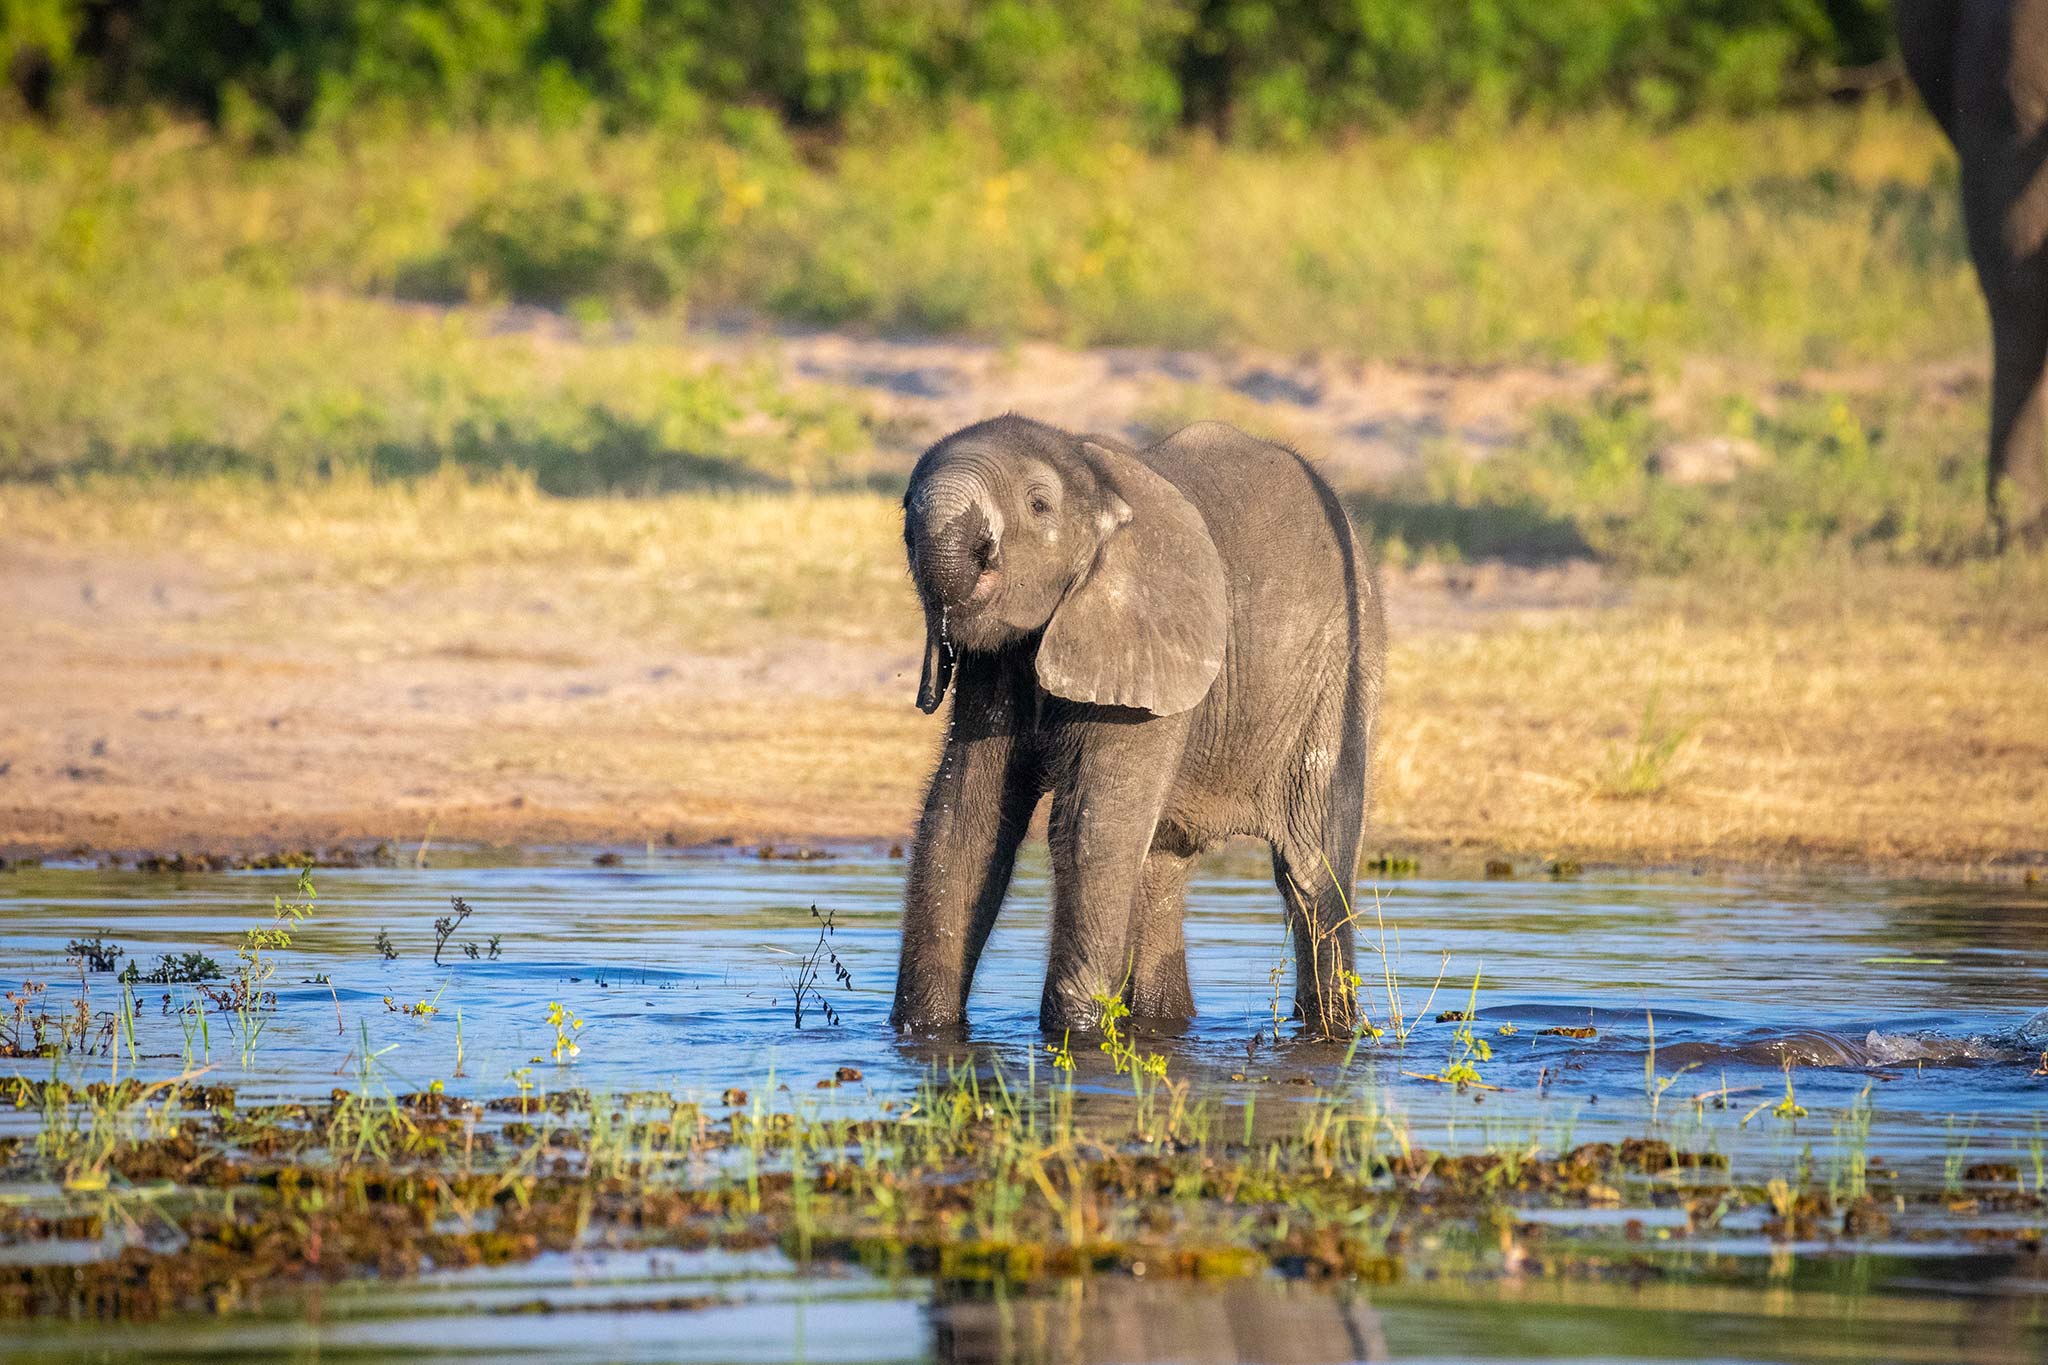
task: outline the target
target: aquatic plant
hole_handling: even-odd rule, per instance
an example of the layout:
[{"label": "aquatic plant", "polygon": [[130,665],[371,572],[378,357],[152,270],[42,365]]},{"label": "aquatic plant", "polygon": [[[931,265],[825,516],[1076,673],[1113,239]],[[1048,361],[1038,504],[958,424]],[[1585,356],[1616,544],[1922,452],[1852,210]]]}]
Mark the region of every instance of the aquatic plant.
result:
[{"label": "aquatic plant", "polygon": [[1740,1120],[1740,1126],[1745,1127],[1759,1114],[1768,1110],[1774,1117],[1790,1122],[1807,1116],[1808,1110],[1797,1100],[1793,1080],[1793,1063],[1788,1057],[1783,1068],[1785,1087],[1783,1095],[1774,1103],[1769,1100],[1763,1101],[1745,1113]]},{"label": "aquatic plant", "polygon": [[1476,999],[1482,973],[1476,970],[1467,1004],[1463,1010],[1445,1012],[1437,1017],[1439,1022],[1456,1022],[1452,1037],[1454,1048],[1440,1072],[1426,1073],[1403,1071],[1403,1075],[1434,1081],[1461,1089],[1472,1088],[1494,1090],[1500,1087],[1486,1084],[1477,1065],[1492,1060],[1492,1050],[1489,1042],[1475,1033]]},{"label": "aquatic plant", "polygon": [[157,966],[143,973],[132,959],[121,975],[123,979],[132,983],[163,984],[197,984],[221,979],[224,973],[215,959],[196,951],[188,951],[178,955],[160,955]]},{"label": "aquatic plant", "polygon": [[1656,1066],[1656,1039],[1653,1013],[1646,1010],[1647,1049],[1644,1066],[1644,1088],[1652,1128],[1658,1125],[1661,1100],[1665,1092],[1684,1075],[1696,1068],[1697,1063],[1690,1063],[1668,1076],[1659,1076]]},{"label": "aquatic plant", "polygon": [[116,970],[119,958],[123,950],[119,944],[109,942],[103,935],[89,939],[72,939],[66,945],[67,956],[80,961],[86,970],[94,972],[112,972]]},{"label": "aquatic plant", "polygon": [[113,1050],[119,1020],[112,1012],[95,1012],[90,1004],[89,989],[81,976],[80,991],[68,1008],[53,1011],[46,1002],[47,982],[25,979],[17,989],[7,992],[8,1013],[0,1018],[0,1058],[45,1057],[55,1058],[68,1054],[88,1056]]},{"label": "aquatic plant", "polygon": [[[966,1061],[937,1066],[911,1099],[862,1114],[822,1112],[770,1075],[717,1121],[700,1105],[665,1094],[536,1094],[528,1068],[514,1074],[518,1095],[472,1102],[440,1087],[394,1094],[365,1028],[359,1040],[355,1085],[319,1102],[237,1108],[231,1093],[201,1091],[186,1074],[149,1089],[129,1080],[80,1093],[59,1082],[0,1082],[0,1101],[42,1106],[44,1137],[0,1167],[50,1173],[73,1201],[138,1200],[129,1183],[169,1170],[202,1170],[205,1190],[153,1203],[176,1233],[108,1262],[0,1266],[0,1317],[146,1315],[184,1307],[253,1309],[303,1275],[404,1274],[421,1266],[497,1263],[601,1241],[620,1246],[780,1245],[794,1258],[1008,1282],[1102,1273],[1208,1276],[1274,1273],[1380,1281],[1401,1275],[1608,1275],[1614,1262],[1595,1246],[1552,1257],[1494,1251],[1535,1241],[1519,1210],[1535,1206],[1606,1207],[1667,1198],[1680,1172],[1689,1223],[1670,1240],[1713,1229],[1730,1210],[1761,1205],[1787,1240],[1835,1207],[1836,1195],[1808,1189],[1806,1162],[1756,1188],[1728,1181],[1724,1161],[1653,1138],[1580,1145],[1488,1119],[1484,1150],[1464,1156],[1420,1149],[1374,1095],[1313,1094],[1296,1122],[1225,1144],[1206,1122],[1146,1125],[1132,1104],[1092,1109],[1086,1129],[1061,1116],[1062,1084]],[[2039,1209],[2039,1196],[2009,1190],[2001,1198]],[[1685,1274],[1683,1259],[1654,1263]]]},{"label": "aquatic plant", "polygon": [[1840,1113],[1833,1126],[1833,1147],[1828,1182],[1831,1200],[1858,1200],[1867,1196],[1869,1167],[1868,1141],[1874,1113],[1873,1084],[1866,1084],[1846,1111]]},{"label": "aquatic plant", "polygon": [[[547,1058],[558,1065],[581,1054],[581,1048],[577,1038],[584,1026],[582,1020],[556,1001],[550,1001],[545,1020],[554,1034]],[[543,1060],[536,1056],[535,1062]]]},{"label": "aquatic plant", "polygon": [[[456,931],[473,913],[472,907],[460,896],[451,896],[451,914],[437,917],[434,922],[435,943],[433,961],[436,966],[441,965],[441,955],[449,940]],[[474,958],[476,954],[472,947],[469,955]]]},{"label": "aquatic plant", "polygon": [[1974,1114],[1966,1120],[1966,1125],[1959,1129],[1957,1125],[1957,1116],[1950,1114],[1944,1120],[1945,1136],[1943,1166],[1944,1176],[1943,1192],[1952,1199],[1960,1196],[1975,1119]]},{"label": "aquatic plant", "polygon": [[831,946],[831,937],[835,933],[834,910],[821,911],[814,903],[810,908],[810,915],[817,923],[817,940],[799,962],[793,973],[785,973],[791,989],[794,1026],[800,1031],[803,1027],[806,999],[810,1000],[825,1017],[828,1023],[835,1026],[840,1022],[839,1015],[819,985],[823,968],[828,965],[842,990],[853,990],[853,981],[850,973]]},{"label": "aquatic plant", "polygon": [[509,1071],[507,1079],[513,1082],[518,1092],[519,1113],[527,1113],[527,1105],[535,1087],[530,1066],[523,1066]]},{"label": "aquatic plant", "polygon": [[186,1071],[192,1071],[196,1062],[210,1062],[210,1024],[204,999],[194,991],[189,991],[187,1001],[173,1009],[173,996],[167,990],[162,997],[162,1014],[177,1017],[182,1033],[182,1056]]},{"label": "aquatic plant", "polygon": [[1098,1013],[1097,1030],[1103,1036],[1097,1048],[1109,1057],[1116,1074],[1164,1076],[1168,1060],[1161,1054],[1140,1052],[1133,1041],[1124,1031],[1122,1025],[1131,1015],[1121,989],[1112,992],[1095,994],[1093,998]]},{"label": "aquatic plant", "polygon": [[269,984],[279,967],[275,955],[292,947],[294,929],[312,915],[317,895],[313,881],[313,865],[309,860],[300,870],[291,901],[281,894],[274,896],[270,922],[245,931],[235,952],[240,965],[221,988],[200,985],[201,991],[217,1010],[234,1014],[245,1067],[258,1046],[270,1010],[276,1006],[276,996]]}]

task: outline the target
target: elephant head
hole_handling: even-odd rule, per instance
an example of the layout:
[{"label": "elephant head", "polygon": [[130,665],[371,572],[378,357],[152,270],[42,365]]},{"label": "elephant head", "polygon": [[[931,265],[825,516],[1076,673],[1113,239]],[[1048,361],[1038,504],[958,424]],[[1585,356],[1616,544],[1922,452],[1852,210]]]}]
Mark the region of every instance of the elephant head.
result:
[{"label": "elephant head", "polygon": [[1040,687],[1055,697],[1171,715],[1191,709],[1205,697],[1221,666],[1228,631],[1223,567],[1199,512],[1178,489],[1133,454],[1021,417],[1005,416],[964,428],[929,448],[913,471],[905,501],[905,535],[910,567],[926,615],[927,639],[917,704],[928,714],[938,708],[950,683],[956,654],[992,652],[1038,637],[1034,667]]}]

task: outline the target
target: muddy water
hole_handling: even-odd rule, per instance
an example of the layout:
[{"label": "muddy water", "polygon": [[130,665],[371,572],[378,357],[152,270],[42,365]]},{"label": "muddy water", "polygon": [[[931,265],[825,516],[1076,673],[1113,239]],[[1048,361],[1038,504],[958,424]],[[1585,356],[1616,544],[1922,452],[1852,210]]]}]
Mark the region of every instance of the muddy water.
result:
[{"label": "muddy water", "polygon": [[[1386,1026],[1390,968],[1412,1036],[1355,1050],[1296,1040],[1284,1018],[1279,909],[1262,860],[1233,854],[1215,861],[1191,890],[1188,936],[1200,1016],[1184,1034],[1143,1040],[1236,1123],[1248,1100],[1261,1124],[1287,1122],[1317,1089],[1380,1104],[1427,1147],[1534,1139],[1546,1147],[1646,1131],[1651,1029],[1663,1127],[1688,1145],[1727,1153],[1735,1179],[1761,1181],[1854,1144],[1906,1178],[1937,1184],[1978,1163],[2010,1163],[2031,1184],[2048,1100],[2048,895],[2035,888],[1798,876],[1601,875],[1563,881],[1394,879],[1362,892],[1368,1008]],[[278,972],[279,1008],[246,1059],[218,1015],[199,1039],[163,1010],[164,987],[140,986],[139,1071],[164,1076],[205,1061],[246,1096],[312,1094],[369,1083],[497,1096],[519,1083],[615,1092],[659,1088],[711,1098],[733,1085],[789,1105],[866,1106],[909,1093],[930,1068],[958,1055],[1047,1077],[1035,1019],[1046,933],[1044,861],[1030,856],[983,962],[967,1039],[897,1041],[887,1029],[902,862],[862,849],[801,863],[726,852],[618,851],[608,867],[581,849],[508,861],[450,855],[429,866],[320,871],[318,906]],[[1205,1358],[1171,1337],[1196,1311],[1171,1289],[1099,1286],[998,1301],[959,1288],[792,1274],[788,1266],[669,1256],[631,1262],[552,1257],[510,1273],[328,1291],[320,1328],[275,1323],[211,1328],[185,1345],[159,1335],[92,1338],[153,1351],[323,1348],[416,1353],[456,1339],[475,1351],[590,1348],[599,1356],[868,1359],[1021,1355]],[[1810,1292],[1778,1266],[1771,1287],[1610,1304],[1586,1286],[1448,1298],[1442,1287],[1347,1300],[1274,1283],[1246,1287],[1226,1318],[1286,1359],[1363,1358],[1389,1340],[1401,1354],[1636,1354],[1826,1356],[1840,1340],[1787,1332],[1784,1295],[1836,1295],[1820,1255]],[[234,942],[292,882],[285,872],[170,875],[55,867],[0,875],[0,988],[40,980],[59,1009],[80,989],[66,940],[102,933],[147,970],[162,953],[204,952],[231,968]],[[2010,1267],[1981,1264],[1935,1237],[1857,1252],[1858,1304],[1899,1358],[1954,1359],[1956,1342],[2043,1288]],[[1466,1006],[1477,975],[1475,1033],[1494,1053],[1477,1068],[1492,1090],[1459,1092],[1407,1073],[1437,1073],[1461,1046],[1437,1014]],[[833,915],[827,943],[851,984],[820,958],[825,1009],[811,998],[797,1027],[793,981],[821,937],[811,906]],[[558,1000],[583,1021],[575,1058],[556,1064],[546,1009]],[[475,909],[435,964],[433,923],[454,895]],[[1770,1246],[1736,1225],[1718,1251],[1761,1266]],[[2004,1337],[2021,1358],[2039,1344],[2038,1306]],[[673,1315],[625,1311],[636,1301],[695,1301],[682,1336]],[[544,1333],[498,1310],[563,1307]],[[1720,1334],[1673,1348],[1678,1321],[1711,1322]],[[94,1009],[119,1003],[111,975],[87,975]],[[0,1060],[0,1074],[49,1075],[50,1062]],[[1842,1116],[1868,1090],[1868,1139]],[[1778,1117],[1787,1068],[1802,1119]],[[1084,1065],[1083,1084],[1111,1095],[1120,1082]],[[817,1089],[842,1066],[859,1069],[860,1081]],[[1274,1313],[1297,1325],[1278,1336],[1257,1326]],[[1075,1314],[1101,1330],[1066,1341]],[[28,1116],[0,1114],[0,1132],[22,1131]],[[64,1065],[102,1076],[110,1058]]]}]

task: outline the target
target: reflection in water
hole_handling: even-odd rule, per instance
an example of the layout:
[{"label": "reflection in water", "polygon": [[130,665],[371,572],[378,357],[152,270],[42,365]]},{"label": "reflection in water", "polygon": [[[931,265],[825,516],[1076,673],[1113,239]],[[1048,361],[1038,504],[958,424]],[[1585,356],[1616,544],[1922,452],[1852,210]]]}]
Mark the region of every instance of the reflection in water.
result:
[{"label": "reflection in water", "polygon": [[414,1281],[327,1287],[300,1316],[199,1317],[158,1323],[38,1323],[0,1339],[0,1358],[13,1359],[474,1359],[566,1362],[941,1362],[977,1365],[1047,1362],[1416,1362],[1509,1359],[1888,1361],[1927,1365],[2031,1365],[2048,1356],[2047,1282],[2040,1256],[1808,1256],[1781,1270],[1756,1257],[1701,1278],[1668,1279],[1646,1270],[1609,1279],[1443,1280],[1369,1287],[1267,1278],[1192,1283],[1107,1275],[1034,1287],[880,1278],[849,1270],[800,1271],[774,1252],[551,1253],[524,1265],[433,1273]]},{"label": "reflection in water", "polygon": [[1870,1359],[1938,1365],[2035,1365],[2048,1351],[2048,1282],[2040,1256],[1956,1256],[1915,1259],[1858,1255],[1780,1274],[1752,1266],[1721,1283],[1668,1281],[1648,1272],[1607,1282],[1576,1280],[1483,1281],[1366,1287],[1261,1279],[1216,1284],[1096,1278],[1036,1291],[1002,1291],[983,1284],[936,1285],[930,1302],[931,1360],[969,1365],[1009,1365],[1013,1362],[1251,1362],[1450,1361],[1492,1359],[1733,1360],[1828,1361]]},{"label": "reflection in water", "polygon": [[1111,1277],[1068,1282],[1042,1294],[1002,1294],[983,1284],[938,1285],[931,1310],[934,1359],[952,1365],[987,1365],[1023,1361],[1063,1361],[1083,1365],[1136,1361],[1169,1361],[1200,1365],[1261,1361],[1276,1365],[1329,1365],[1338,1362],[1392,1359],[1379,1319],[1363,1292],[1265,1280],[1232,1280],[1209,1284]]}]

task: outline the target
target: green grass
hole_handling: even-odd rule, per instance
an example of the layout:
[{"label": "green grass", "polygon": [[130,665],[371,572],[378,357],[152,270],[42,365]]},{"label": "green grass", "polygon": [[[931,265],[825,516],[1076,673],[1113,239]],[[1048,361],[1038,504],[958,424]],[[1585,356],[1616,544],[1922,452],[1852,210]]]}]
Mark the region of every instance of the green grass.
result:
[{"label": "green grass", "polygon": [[[1801,561],[1837,549],[1943,563],[1980,549],[1981,392],[1949,393],[1914,369],[1981,348],[1981,311],[1962,252],[1951,157],[1917,115],[1873,105],[1649,131],[1603,116],[1546,128],[1373,136],[1334,149],[1262,154],[1200,145],[1149,154],[1112,143],[1015,161],[971,129],[803,160],[772,135],[732,141],[516,130],[318,137],[266,156],[192,126],[0,129],[0,477],[19,484],[85,475],[240,476],[278,484],[413,480],[450,469],[560,495],[875,487],[881,433],[861,403],[757,369],[712,366],[678,327],[706,310],[734,307],[794,320],[1103,343],[1262,347],[1419,364],[1598,363],[1614,377],[1587,402],[1530,414],[1506,453],[1479,464],[1449,454],[1355,507],[1396,559],[1595,554],[1633,570]],[[1698,434],[1754,440],[1766,457],[1725,487],[1682,486],[1651,471],[1661,447]],[[1211,414],[1245,406],[1237,395],[1198,390],[1173,405]]]},{"label": "green grass", "polygon": [[[1992,1223],[1949,1201],[1977,1177],[1960,1169],[1967,1142],[1952,1135],[1940,1192],[1924,1176],[1888,1185],[1882,1203],[1832,1177],[1815,1184],[1810,1143],[1788,1167],[1782,1145],[1754,1141],[1736,1158],[1655,1135],[1577,1144],[1542,1121],[1485,1130],[1476,1151],[1426,1151],[1375,1088],[1312,1092],[1255,1131],[1247,1105],[1242,1143],[1224,1103],[1162,1078],[1168,1109],[1123,1096],[1097,1065],[1081,1098],[1071,1077],[949,1061],[912,1094],[823,1109],[807,1100],[729,1090],[720,1102],[653,1092],[617,1095],[567,1089],[477,1100],[430,1088],[396,1095],[365,1036],[357,1084],[322,1101],[251,1104],[189,1072],[149,1084],[79,1086],[62,1079],[5,1081],[0,1099],[40,1111],[34,1141],[0,1144],[0,1173],[26,1187],[0,1206],[0,1226],[30,1253],[0,1270],[0,1319],[145,1320],[193,1310],[226,1315],[294,1305],[288,1286],[313,1279],[399,1279],[431,1266],[505,1265],[589,1245],[678,1250],[779,1248],[796,1262],[1019,1284],[1119,1273],[1208,1280],[1247,1275],[1386,1282],[1409,1275],[1471,1282],[1601,1279],[1624,1268],[1692,1279],[1731,1211],[1765,1218],[1764,1234],[1788,1246],[1823,1236],[1857,1247],[1888,1235],[1887,1206],[1936,1226],[1956,1243],[2025,1247],[2029,1233],[2009,1220],[2041,1210],[2041,1194],[2002,1189]],[[1654,1240],[1545,1237],[1528,1210],[1677,1207],[1696,1216]],[[136,1214],[177,1234],[102,1260],[37,1259],[40,1244],[78,1236],[141,1239]],[[1868,1124],[1868,1091],[1836,1123]],[[1694,1137],[1712,1137],[1701,1107]]]},{"label": "green grass", "polygon": [[1669,792],[1682,773],[1684,753],[1696,727],[1690,723],[1674,725],[1659,719],[1657,694],[1654,689],[1645,704],[1641,724],[1631,742],[1625,746],[1610,746],[1604,766],[1592,788],[1597,794],[1612,799],[1643,799],[1663,796]]},{"label": "green grass", "polygon": [[773,135],[744,142],[523,131],[315,137],[289,153],[258,157],[190,126],[127,137],[99,127],[58,135],[17,124],[0,136],[0,255],[15,283],[4,319],[38,346],[89,345],[138,301],[186,318],[256,307],[235,285],[274,299],[281,284],[442,300],[489,296],[571,308],[584,317],[739,305],[790,318],[1102,343],[1245,344],[1434,363],[1632,359],[1668,364],[1702,353],[1796,365],[1942,358],[1978,341],[1980,311],[1963,254],[1952,160],[1934,129],[1912,111],[1875,105],[1856,111],[1803,111],[1654,132],[1605,116],[1555,126],[1365,137],[1338,149],[1265,154],[1195,145],[1156,154],[1109,142],[1016,161],[973,128],[805,161]]},{"label": "green grass", "polygon": [[[253,479],[266,484],[410,483],[449,471],[562,496],[885,488],[878,446],[903,443],[855,400],[757,368],[712,365],[678,327],[705,310],[738,307],[786,319],[1101,343],[1266,347],[1417,364],[1595,363],[1611,378],[1584,401],[1521,414],[1521,434],[1484,462],[1447,448],[1414,474],[1353,503],[1393,560],[1596,557],[1656,574],[1805,563],[1840,554],[1943,564],[1981,553],[1981,381],[1930,378],[1920,367],[1981,349],[1981,311],[1961,249],[1952,158],[1917,115],[1878,104],[1647,131],[1607,116],[1540,128],[1374,136],[1334,149],[1257,153],[1193,144],[1150,154],[1112,143],[1017,160],[971,129],[803,160],[772,134],[737,140],[517,130],[316,137],[266,156],[192,126],[0,130],[0,480],[44,483],[92,476]],[[1724,485],[1687,485],[1655,472],[1670,443],[1703,436],[1753,443],[1760,457]],[[1191,389],[1170,407],[1244,417],[1241,395]]]},{"label": "green grass", "polygon": [[[1905,562],[1953,563],[1985,551],[1980,444],[1983,388],[1970,383],[1961,394],[1907,381],[1857,391],[1786,384],[1755,399],[1739,393],[1710,394],[1676,419],[1657,414],[1655,384],[1636,376],[1615,380],[1582,405],[1539,411],[1519,444],[1480,463],[1446,454],[1387,497],[1361,499],[1355,510],[1377,527],[1397,558],[1423,556],[1555,558],[1589,553],[1627,569],[1658,573],[1804,564],[1821,555],[1862,553]],[[1684,484],[1657,473],[1657,455],[1684,437],[1725,436],[1751,445],[1756,458],[1723,483]]]}]

